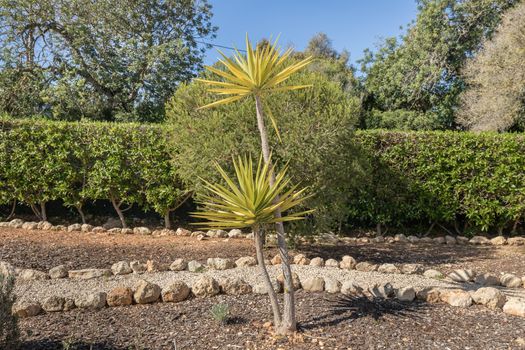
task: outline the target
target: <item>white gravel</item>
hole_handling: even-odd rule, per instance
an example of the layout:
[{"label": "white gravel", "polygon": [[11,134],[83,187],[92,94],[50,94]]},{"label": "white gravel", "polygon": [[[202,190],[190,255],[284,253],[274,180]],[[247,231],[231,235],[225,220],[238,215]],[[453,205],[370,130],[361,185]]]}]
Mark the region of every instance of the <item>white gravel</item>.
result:
[{"label": "white gravel", "polygon": [[[220,271],[214,270],[209,270],[199,273],[184,271],[176,272],[170,271],[154,273],[132,274],[98,278],[87,280],[65,279],[23,281],[17,281],[15,290],[19,298],[23,300],[35,300],[40,301],[49,296],[74,297],[81,294],[96,292],[107,292],[118,286],[125,286],[133,288],[139,279],[144,279],[163,287],[174,281],[181,280],[185,282],[190,286],[205,273],[217,279],[224,277],[238,277],[253,285],[263,284],[258,266],[237,268]],[[480,286],[465,284],[460,284],[443,280],[430,279],[420,275],[394,274],[389,274],[374,272],[362,272],[354,270],[346,270],[330,267],[320,267],[297,265],[292,265],[292,270],[299,275],[301,280],[311,277],[318,277],[335,279],[341,282],[351,280],[364,287],[372,285],[390,282],[395,288],[399,288],[411,286],[418,290],[428,287],[437,287],[471,289],[476,289]],[[509,296],[525,299],[525,289],[516,289],[500,288],[503,292]],[[281,271],[280,266],[267,266],[272,278],[276,278]]]}]

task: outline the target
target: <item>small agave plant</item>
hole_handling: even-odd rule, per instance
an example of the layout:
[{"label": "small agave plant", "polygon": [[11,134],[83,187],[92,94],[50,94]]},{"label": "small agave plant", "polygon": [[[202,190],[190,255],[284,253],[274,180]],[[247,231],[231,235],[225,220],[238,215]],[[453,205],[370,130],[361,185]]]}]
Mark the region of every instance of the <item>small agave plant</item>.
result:
[{"label": "small agave plant", "polygon": [[[290,184],[290,179],[286,175],[287,167],[274,175],[271,162],[264,162],[260,156],[255,173],[252,157],[240,157],[233,161],[236,179],[232,179],[220,165],[215,165],[226,185],[204,182],[209,194],[200,199],[199,203],[202,207],[201,211],[192,213],[192,217],[207,220],[198,224],[205,228],[250,228],[254,231],[256,253],[259,267],[269,296],[274,319],[274,325],[277,332],[282,328],[283,316],[280,311],[279,302],[264,262],[263,249],[263,234],[268,225],[303,219],[311,210],[295,212],[288,211],[298,206],[309,196],[305,194],[306,188],[298,189]],[[285,214],[276,217],[275,214],[276,209]]]}]

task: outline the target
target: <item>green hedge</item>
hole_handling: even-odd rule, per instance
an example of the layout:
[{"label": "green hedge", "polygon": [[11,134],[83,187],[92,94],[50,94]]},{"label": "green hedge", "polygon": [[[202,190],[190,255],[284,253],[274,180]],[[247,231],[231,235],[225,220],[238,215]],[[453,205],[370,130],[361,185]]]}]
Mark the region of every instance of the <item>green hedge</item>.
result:
[{"label": "green hedge", "polygon": [[16,121],[1,119],[0,127],[0,203],[21,202],[31,207],[37,216],[46,220],[45,203],[55,200],[62,200],[66,206],[75,207],[84,219],[82,208],[87,201],[102,200],[110,201],[125,225],[123,212],[135,203],[146,209],[153,209],[169,220],[169,213],[176,208],[188,195],[177,179],[176,170],[171,163],[171,153],[166,131],[162,126],[131,124],[52,122],[38,121]]},{"label": "green hedge", "polygon": [[[433,222],[462,232],[465,227],[473,229],[511,231],[523,217],[525,209],[525,137],[521,134],[497,134],[493,133],[360,131],[354,134],[351,150],[356,153],[354,162],[347,170],[354,175],[350,184],[338,184],[339,188],[345,188],[347,201],[347,226],[385,225],[390,226],[415,225],[430,226]],[[7,204],[17,201],[32,207],[37,215],[44,216],[45,202],[58,200],[81,211],[85,203],[96,200],[110,200],[120,213],[131,205],[137,205],[146,210],[152,209],[165,217],[191,194],[179,181],[178,168],[170,161],[177,150],[172,129],[164,125],[47,122],[43,121],[14,121],[0,118],[0,204]],[[325,159],[330,163],[338,159]]]}]

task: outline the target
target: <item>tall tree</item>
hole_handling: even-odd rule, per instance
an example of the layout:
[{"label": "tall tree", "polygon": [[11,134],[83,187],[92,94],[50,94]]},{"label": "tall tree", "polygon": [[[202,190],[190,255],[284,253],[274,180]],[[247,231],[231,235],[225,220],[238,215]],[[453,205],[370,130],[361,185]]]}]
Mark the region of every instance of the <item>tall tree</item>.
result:
[{"label": "tall tree", "polygon": [[464,75],[468,88],[461,97],[462,103],[458,116],[458,122],[467,128],[475,130],[496,130],[501,131],[512,129],[525,130],[525,3],[523,2],[507,13],[493,38],[485,43],[481,52],[467,63]]},{"label": "tall tree", "polygon": [[[211,7],[206,0],[52,0],[35,1],[31,0],[0,0],[0,68],[3,74],[10,71],[15,81],[29,74],[33,79],[31,85],[42,84],[46,87],[40,90],[32,110],[62,119],[92,118],[109,120],[151,118],[156,115],[162,115],[164,103],[180,82],[190,79],[201,66],[204,48],[198,41],[215,35],[216,28],[211,25]],[[16,109],[4,104],[0,106],[8,112],[24,114],[32,109]],[[2,89],[10,89],[3,84]]]},{"label": "tall tree", "polygon": [[364,85],[369,95],[366,100],[368,109],[376,108],[381,111],[406,110],[426,113],[427,117],[435,119],[442,128],[454,127],[454,112],[457,105],[459,93],[464,90],[464,83],[460,76],[460,71],[468,58],[478,51],[484,38],[491,37],[504,11],[515,4],[518,0],[419,0],[419,13],[415,22],[399,40],[388,38],[375,54],[367,52],[362,64],[362,69],[366,76]]}]

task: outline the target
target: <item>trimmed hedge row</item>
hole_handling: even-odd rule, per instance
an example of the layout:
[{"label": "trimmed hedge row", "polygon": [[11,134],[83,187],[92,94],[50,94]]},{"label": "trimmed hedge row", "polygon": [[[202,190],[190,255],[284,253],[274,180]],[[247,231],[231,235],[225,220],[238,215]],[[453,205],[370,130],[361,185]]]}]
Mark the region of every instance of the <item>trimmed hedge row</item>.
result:
[{"label": "trimmed hedge row", "polygon": [[462,132],[402,132],[369,131],[357,133],[356,140],[366,157],[369,168],[368,180],[350,196],[351,220],[365,218],[372,222],[390,224],[401,224],[409,222],[454,224],[456,231],[463,233],[467,229],[496,230],[501,233],[505,229],[515,231],[525,211],[525,138],[523,134],[472,133]]},{"label": "trimmed hedge row", "polygon": [[[458,232],[465,232],[465,228],[502,231],[516,229],[525,211],[525,137],[521,134],[499,134],[491,133],[362,131],[355,134],[355,168],[349,170],[356,174],[348,194],[348,226],[362,225],[397,226],[410,224],[455,226]],[[30,206],[37,215],[45,219],[45,203],[54,200],[62,200],[65,205],[76,208],[83,215],[82,208],[88,201],[109,200],[124,223],[124,208],[136,204],[145,210],[152,209],[165,217],[169,226],[169,214],[191,195],[178,180],[176,167],[171,161],[176,150],[171,129],[164,125],[48,122],[42,121],[17,121],[2,119],[0,123],[0,204],[21,202]],[[332,163],[338,159],[326,159]]]},{"label": "trimmed hedge row", "polygon": [[171,154],[167,134],[162,126],[131,124],[90,123],[77,123],[34,121],[17,121],[0,119],[0,204],[21,202],[31,207],[34,213],[42,220],[46,220],[45,203],[54,200],[62,200],[66,206],[77,208],[84,222],[83,206],[87,201],[106,200],[111,201],[124,227],[125,223],[123,212],[135,203],[146,209],[153,209],[165,217],[166,223],[169,227],[169,213],[178,207],[188,195],[177,179],[176,170],[171,163]]}]

